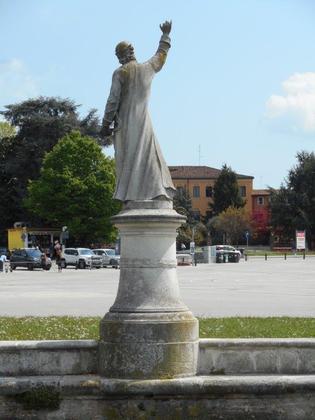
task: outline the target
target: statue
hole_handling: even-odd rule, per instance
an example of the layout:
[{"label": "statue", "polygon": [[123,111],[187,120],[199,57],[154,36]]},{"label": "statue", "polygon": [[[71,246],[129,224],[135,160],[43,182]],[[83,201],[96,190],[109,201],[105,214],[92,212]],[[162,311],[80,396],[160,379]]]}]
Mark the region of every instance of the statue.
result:
[{"label": "statue", "polygon": [[120,42],[116,47],[115,53],[121,65],[113,74],[111,90],[106,106],[101,134],[105,137],[112,136],[115,151],[116,171],[116,189],[113,197],[123,202],[150,200],[173,200],[175,189],[167,165],[163,157],[152,127],[151,120],[148,111],[148,102],[151,84],[154,76],[164,65],[170,45],[171,22],[165,21],[160,27],[162,34],[157,51],[153,57],[144,63],[138,63],[135,57],[133,46],[127,42]]}]

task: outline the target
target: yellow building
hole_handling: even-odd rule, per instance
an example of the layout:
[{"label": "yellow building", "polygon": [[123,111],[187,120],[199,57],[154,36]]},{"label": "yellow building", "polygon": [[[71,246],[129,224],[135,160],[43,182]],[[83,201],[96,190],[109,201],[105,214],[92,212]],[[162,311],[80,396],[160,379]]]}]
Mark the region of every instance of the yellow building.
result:
[{"label": "yellow building", "polygon": [[[209,206],[213,199],[213,187],[221,171],[217,169],[206,166],[170,166],[169,168],[174,185],[176,189],[185,188],[188,192],[192,201],[192,209],[196,216],[200,215],[205,216],[210,216],[211,212]],[[252,212],[252,201],[253,181],[254,177],[246,175],[237,174],[237,180],[239,187],[241,197],[246,200],[245,209],[250,215]]]},{"label": "yellow building", "polygon": [[25,248],[39,246],[44,252],[48,254],[53,244],[56,239],[60,240],[61,234],[61,229],[41,228],[37,228],[23,227],[17,226],[19,227],[9,228],[8,231],[8,247],[11,252],[14,249]]}]

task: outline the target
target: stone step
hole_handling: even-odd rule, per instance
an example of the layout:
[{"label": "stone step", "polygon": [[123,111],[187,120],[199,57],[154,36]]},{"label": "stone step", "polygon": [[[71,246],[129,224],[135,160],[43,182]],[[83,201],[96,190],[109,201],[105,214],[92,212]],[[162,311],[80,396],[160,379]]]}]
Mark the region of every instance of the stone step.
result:
[{"label": "stone step", "polygon": [[109,379],[96,375],[49,375],[45,376],[5,377],[0,377],[0,396],[13,395],[42,387],[54,388],[64,395],[91,395],[124,397],[128,398],[143,397],[155,398],[169,396],[179,396],[189,399],[192,395],[200,397],[205,396],[248,394],[259,395],[266,395],[270,394],[277,395],[301,392],[310,392],[315,394],[315,375],[219,375],[187,377],[178,379],[150,380],[135,380]]},{"label": "stone step", "polygon": [[77,420],[96,419],[151,419],[162,418],[166,420],[181,419],[241,420],[248,419],[310,420],[315,419],[315,375],[247,375],[223,376],[217,375],[165,380],[124,380],[106,379],[96,375],[64,375],[66,376],[0,377],[0,419],[49,419],[72,418]]}]

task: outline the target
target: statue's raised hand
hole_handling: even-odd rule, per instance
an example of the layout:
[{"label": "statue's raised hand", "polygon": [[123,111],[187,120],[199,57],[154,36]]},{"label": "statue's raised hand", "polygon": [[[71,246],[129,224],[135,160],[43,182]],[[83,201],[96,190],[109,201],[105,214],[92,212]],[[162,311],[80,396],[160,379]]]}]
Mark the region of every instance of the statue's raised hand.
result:
[{"label": "statue's raised hand", "polygon": [[163,33],[164,34],[169,35],[171,31],[172,25],[172,21],[166,21],[162,24],[160,24],[160,28]]}]

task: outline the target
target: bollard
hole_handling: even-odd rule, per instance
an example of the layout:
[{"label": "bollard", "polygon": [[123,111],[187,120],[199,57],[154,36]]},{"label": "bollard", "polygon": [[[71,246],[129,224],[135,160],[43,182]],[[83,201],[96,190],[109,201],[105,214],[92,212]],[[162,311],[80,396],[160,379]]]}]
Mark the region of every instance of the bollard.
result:
[{"label": "bollard", "polygon": [[303,260],[305,260],[305,252],[304,250],[303,256]]},{"label": "bollard", "polygon": [[247,254],[244,254],[245,261],[247,261],[247,257],[248,258]]},{"label": "bollard", "polygon": [[265,255],[265,260],[267,260],[267,252]]},{"label": "bollard", "polygon": [[287,254],[285,252],[284,257],[285,261],[287,258]]}]

